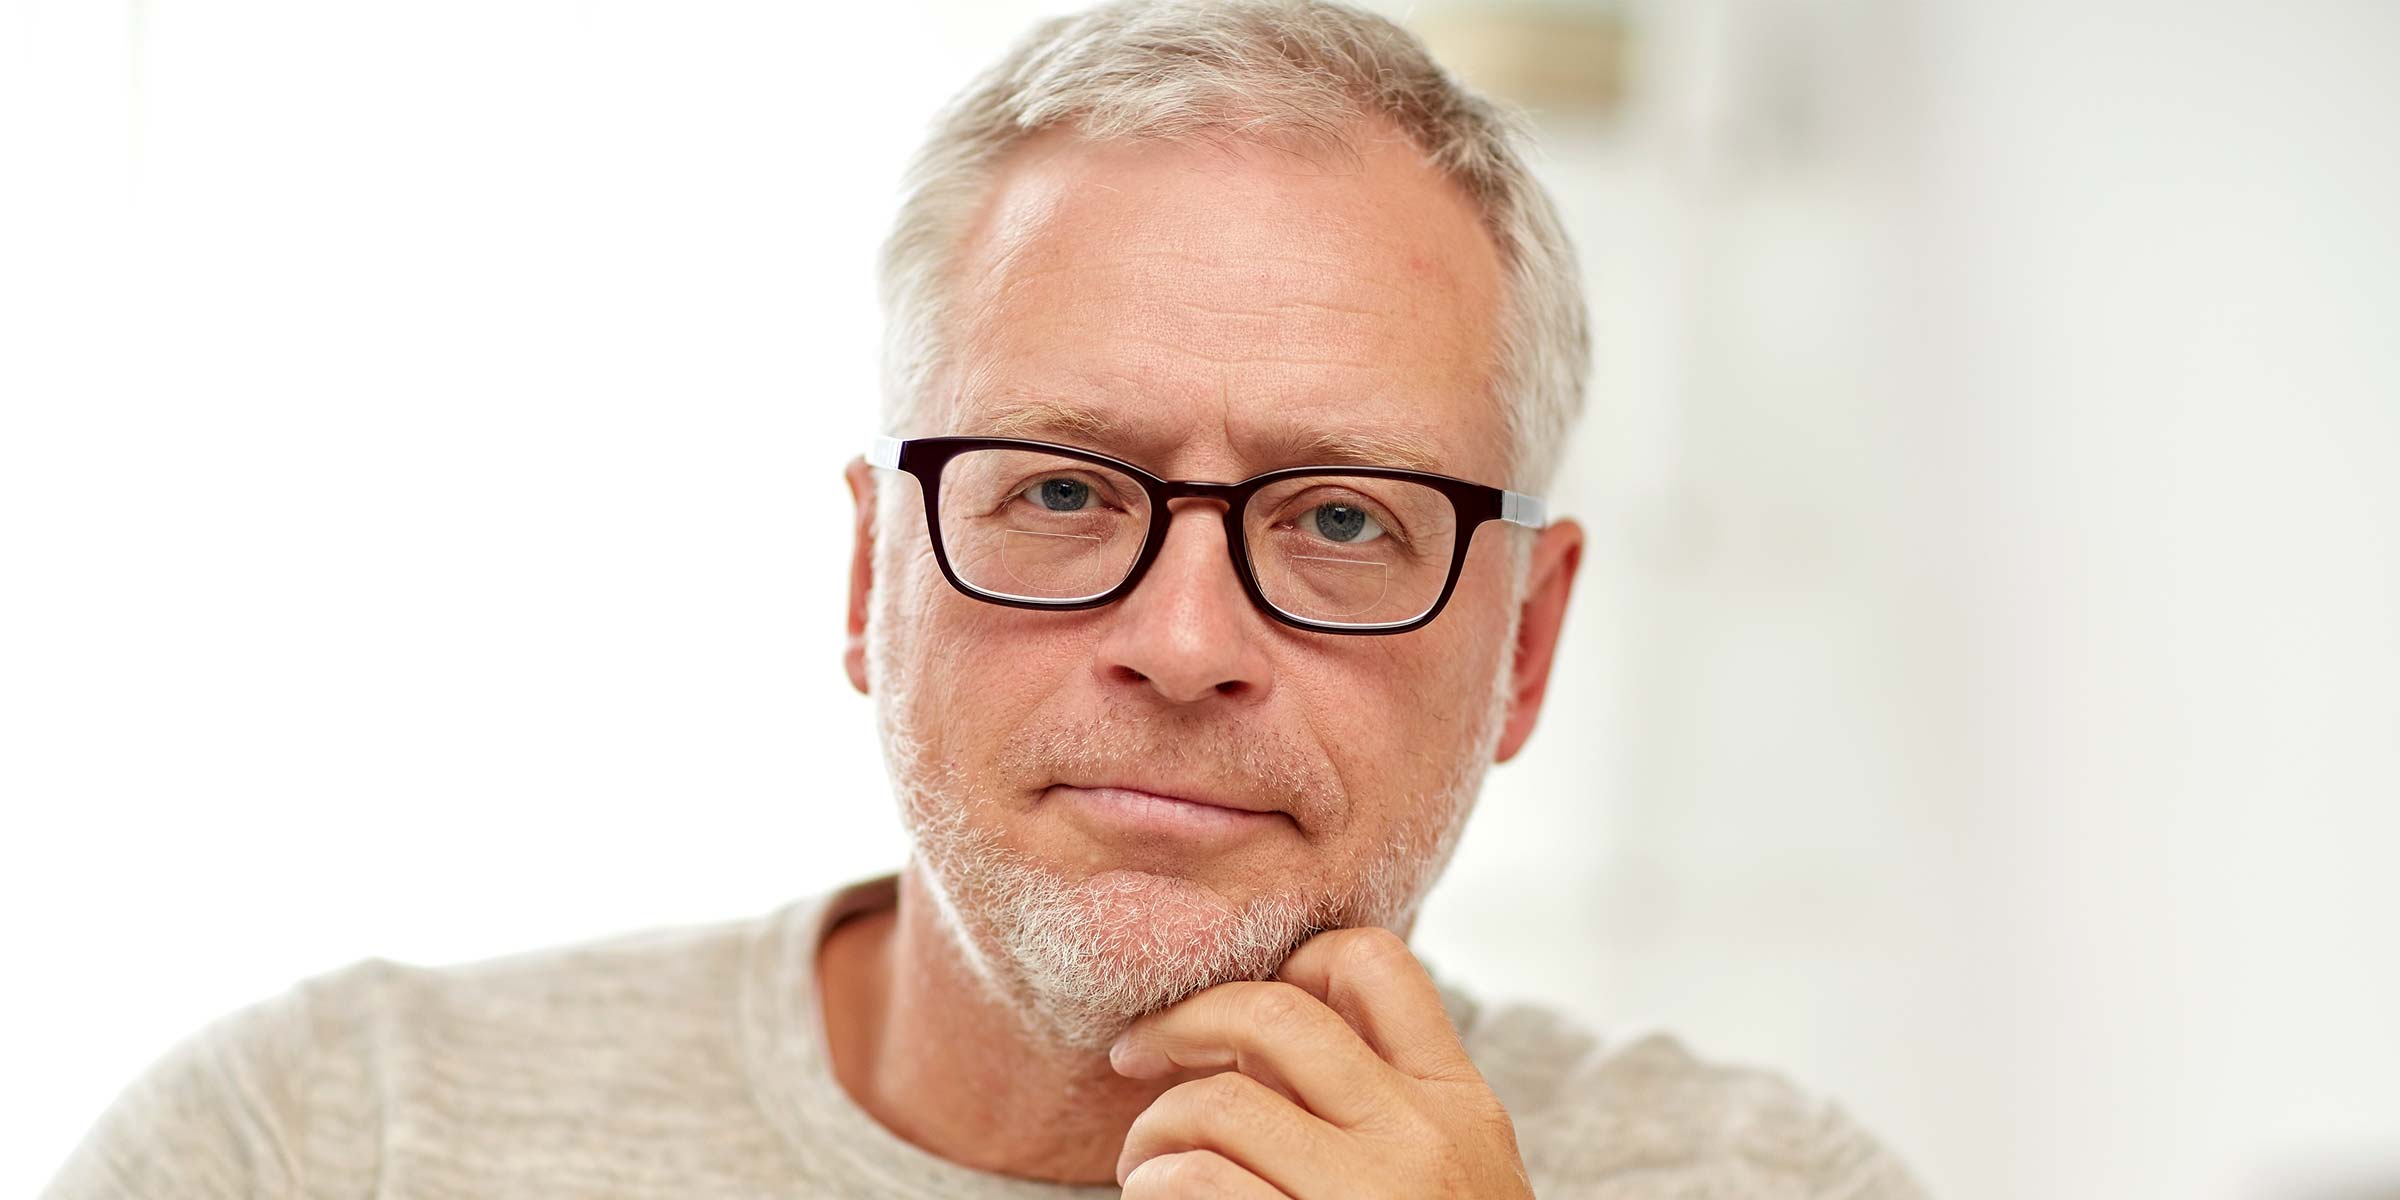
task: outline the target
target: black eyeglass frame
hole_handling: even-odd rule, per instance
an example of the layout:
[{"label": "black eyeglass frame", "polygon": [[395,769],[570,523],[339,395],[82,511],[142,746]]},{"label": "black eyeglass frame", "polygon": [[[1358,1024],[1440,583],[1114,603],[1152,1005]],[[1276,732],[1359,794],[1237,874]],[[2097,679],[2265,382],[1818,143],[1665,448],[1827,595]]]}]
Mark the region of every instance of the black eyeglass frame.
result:
[{"label": "black eyeglass frame", "polygon": [[[870,465],[906,472],[917,479],[937,565],[953,587],[972,598],[1000,605],[1033,610],[1070,611],[1101,607],[1121,599],[1139,584],[1162,547],[1172,518],[1168,501],[1190,497],[1221,502],[1228,549],[1237,578],[1253,604],[1278,622],[1316,632],[1359,635],[1399,634],[1421,628],[1439,615],[1453,592],[1477,529],[1494,520],[1534,529],[1543,528],[1547,515],[1543,500],[1496,487],[1437,474],[1398,468],[1328,465],[1282,468],[1232,483],[1163,479],[1130,463],[1078,447],[1025,439],[961,436],[906,439],[877,437],[865,457]],[[1283,611],[1263,595],[1252,568],[1240,517],[1251,497],[1265,487],[1292,477],[1326,475],[1403,480],[1438,490],[1451,502],[1460,528],[1442,590],[1427,611],[1406,621],[1371,624],[1343,624],[1315,621]],[[989,449],[1035,451],[1104,466],[1135,479],[1147,494],[1151,509],[1143,547],[1119,584],[1091,597],[1051,601],[989,592],[964,581],[951,567],[940,531],[939,502],[940,478],[948,462],[965,452]]]}]

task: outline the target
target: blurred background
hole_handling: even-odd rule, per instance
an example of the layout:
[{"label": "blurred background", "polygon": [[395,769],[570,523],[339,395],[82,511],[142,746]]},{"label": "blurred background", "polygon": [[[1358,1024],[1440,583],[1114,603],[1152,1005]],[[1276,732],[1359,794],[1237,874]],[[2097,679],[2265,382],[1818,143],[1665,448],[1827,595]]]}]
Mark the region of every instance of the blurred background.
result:
[{"label": "blurred background", "polygon": [[[1614,1037],[1664,1027],[1711,1057],[1776,1066],[1876,1129],[1942,1197],[2400,1197],[2400,534],[2400,5],[1698,0],[1473,4],[1390,5],[1468,79],[1531,110],[1586,267],[1598,334],[1593,399],[1552,502],[1594,533],[1542,732],[1495,775],[1416,937],[1425,959],[1476,992],[1558,1005]],[[838,668],[848,527],[840,466],[876,429],[872,257],[925,119],[1047,5],[970,0],[810,5],[652,0],[0,0],[0,892],[9,966],[0,1036],[0,1193],[30,1194],[124,1083],[207,1018],[364,955],[452,962],[648,926],[740,916],[898,865],[904,850],[862,700]]]}]

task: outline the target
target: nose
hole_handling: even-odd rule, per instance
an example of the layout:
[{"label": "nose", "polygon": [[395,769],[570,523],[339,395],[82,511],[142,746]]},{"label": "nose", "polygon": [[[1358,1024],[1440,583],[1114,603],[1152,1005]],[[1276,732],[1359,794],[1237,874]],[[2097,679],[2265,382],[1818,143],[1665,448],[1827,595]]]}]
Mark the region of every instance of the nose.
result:
[{"label": "nose", "polygon": [[1164,544],[1142,580],[1111,614],[1112,624],[1098,646],[1095,666],[1106,683],[1148,688],[1167,701],[1188,705],[1216,697],[1246,700],[1262,698],[1271,688],[1272,671],[1263,642],[1264,618],[1254,610],[1235,575],[1228,551],[1221,503],[1190,499],[1174,501]]}]

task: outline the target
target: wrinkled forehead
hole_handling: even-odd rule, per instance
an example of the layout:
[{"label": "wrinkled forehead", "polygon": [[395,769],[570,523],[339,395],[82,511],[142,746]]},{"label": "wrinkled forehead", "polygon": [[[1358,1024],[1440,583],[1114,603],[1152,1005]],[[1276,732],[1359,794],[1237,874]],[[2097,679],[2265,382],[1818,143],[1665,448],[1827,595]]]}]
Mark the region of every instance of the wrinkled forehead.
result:
[{"label": "wrinkled forehead", "polygon": [[952,266],[952,365],[937,390],[942,431],[1033,437],[1089,445],[1162,470],[1256,471],[1305,462],[1370,462],[1498,481],[1507,471],[1502,403],[1493,385],[1501,288],[1498,256],[1471,200],[1396,137],[1365,140],[1356,155],[1307,155],[1279,145],[1088,141],[1054,133],[1022,145],[1003,165]]}]

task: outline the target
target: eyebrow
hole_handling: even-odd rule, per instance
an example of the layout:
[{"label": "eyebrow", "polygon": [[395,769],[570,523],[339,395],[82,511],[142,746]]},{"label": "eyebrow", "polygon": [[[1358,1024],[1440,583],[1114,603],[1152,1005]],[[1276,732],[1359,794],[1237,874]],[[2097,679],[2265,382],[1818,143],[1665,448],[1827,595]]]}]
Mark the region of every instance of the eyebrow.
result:
[{"label": "eyebrow", "polygon": [[1003,437],[1029,437],[1033,436],[1110,438],[1117,424],[1097,410],[1078,404],[1042,397],[1010,398],[995,404],[983,416],[987,435]]},{"label": "eyebrow", "polygon": [[[1266,441],[1283,449],[1290,465],[1317,465],[1395,467],[1431,473],[1443,472],[1443,458],[1425,438],[1403,431],[1354,429],[1350,430],[1269,434]],[[1116,444],[1125,432],[1121,422],[1088,405],[1047,397],[1012,397],[994,404],[980,416],[988,436],[1068,441],[1087,438]]]},{"label": "eyebrow", "polygon": [[1320,433],[1309,438],[1298,447],[1306,466],[1319,464],[1396,467],[1430,473],[1442,473],[1444,463],[1424,441],[1410,435],[1368,430]]}]

